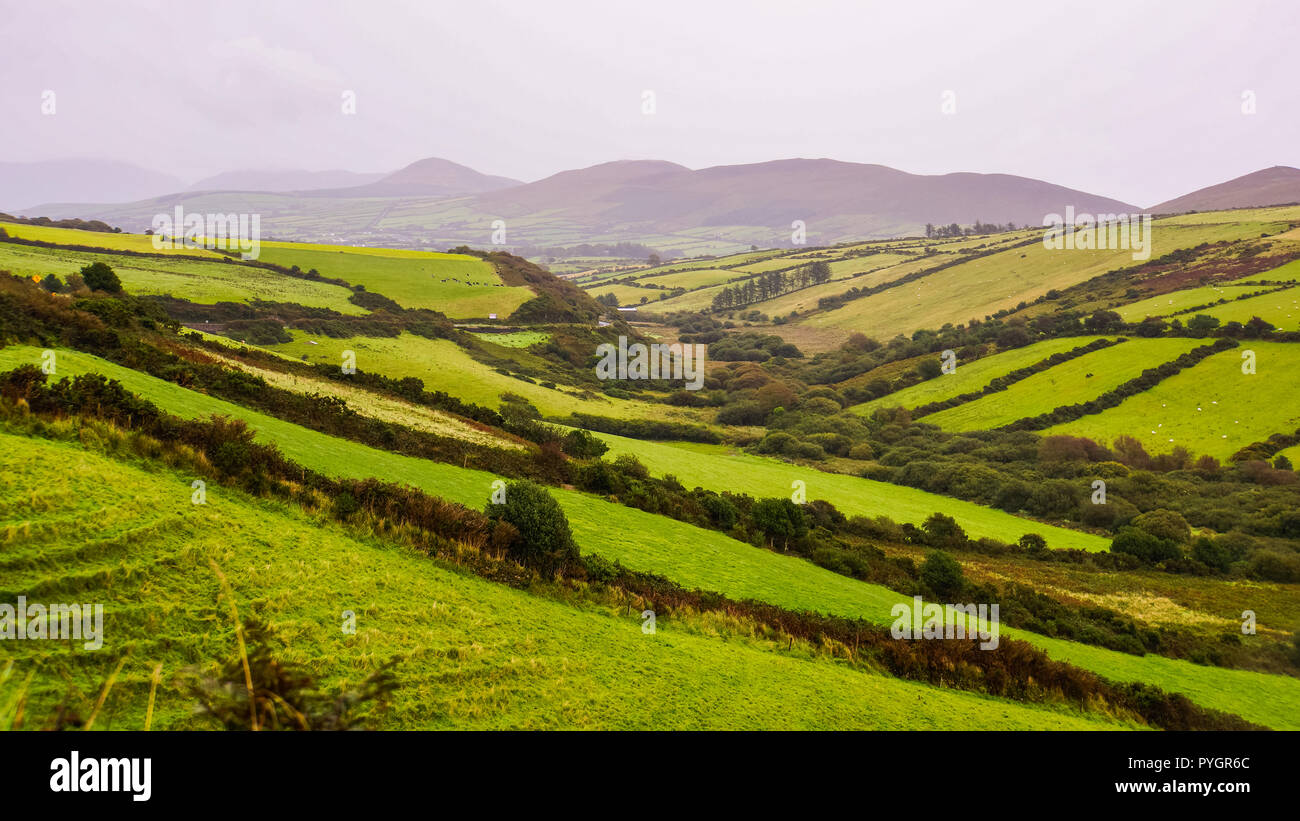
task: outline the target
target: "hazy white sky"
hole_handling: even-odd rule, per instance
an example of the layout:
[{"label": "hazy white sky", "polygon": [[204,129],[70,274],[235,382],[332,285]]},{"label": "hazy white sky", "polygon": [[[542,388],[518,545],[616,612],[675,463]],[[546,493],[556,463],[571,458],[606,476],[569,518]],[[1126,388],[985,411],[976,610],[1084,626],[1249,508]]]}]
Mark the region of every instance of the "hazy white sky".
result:
[{"label": "hazy white sky", "polygon": [[[649,3],[368,0],[171,3],[0,1],[0,159],[20,161],[88,156],[127,160],[187,179],[236,168],[387,170],[433,155],[525,180],[614,159],[655,157],[697,167],[793,157],[823,157],[883,164],[914,172],[980,171],[1021,174],[1145,205],[1276,163],[1300,167],[1300,8],[1293,1],[993,3],[655,0]],[[341,113],[344,90],[356,92],[356,115]],[[40,112],[44,90],[55,91],[56,114]],[[956,113],[941,112],[944,91],[955,93]],[[655,113],[641,111],[645,90],[655,92]],[[1242,113],[1246,91],[1254,94],[1256,114]]]}]

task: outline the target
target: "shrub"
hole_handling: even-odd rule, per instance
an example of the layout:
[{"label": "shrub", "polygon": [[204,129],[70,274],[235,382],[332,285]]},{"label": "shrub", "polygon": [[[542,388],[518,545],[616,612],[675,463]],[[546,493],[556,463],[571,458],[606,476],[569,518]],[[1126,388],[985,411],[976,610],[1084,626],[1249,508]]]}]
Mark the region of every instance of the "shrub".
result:
[{"label": "shrub", "polygon": [[486,515],[493,521],[505,521],[518,530],[520,536],[511,548],[511,552],[521,563],[545,572],[553,572],[571,566],[579,560],[579,553],[563,510],[543,487],[528,480],[509,482],[505,490],[505,502],[497,504],[489,502],[485,510]]},{"label": "shrub", "polygon": [[728,405],[719,410],[716,421],[720,424],[733,425],[762,425],[766,415],[758,402],[747,400]]},{"label": "shrub", "polygon": [[865,461],[874,459],[876,454],[870,443],[863,442],[853,445],[850,449],[848,453],[849,458]]},{"label": "shrub", "polygon": [[1250,564],[1252,574],[1260,578],[1271,581],[1287,583],[1300,581],[1300,556],[1267,550],[1260,550],[1253,556]]},{"label": "shrub", "polygon": [[1178,544],[1171,540],[1163,539],[1145,530],[1130,526],[1121,527],[1111,546],[1111,551],[1115,553],[1125,553],[1151,563],[1177,558],[1181,555]]},{"label": "shrub", "polygon": [[1191,553],[1193,558],[1211,567],[1224,571],[1228,569],[1232,561],[1232,557],[1227,547],[1210,538],[1200,536],[1193,545]]},{"label": "shrub", "polygon": [[111,293],[121,293],[121,283],[118,277],[111,267],[103,262],[94,262],[82,268],[80,274],[86,286],[91,289]]},{"label": "shrub", "polygon": [[1181,514],[1161,508],[1140,514],[1132,519],[1132,525],[1158,538],[1182,544],[1190,540],[1190,527]]},{"label": "shrub", "polygon": [[639,461],[635,455],[628,453],[623,453],[615,458],[613,465],[616,469],[625,475],[637,479],[647,479],[649,476],[649,470]]},{"label": "shrub", "polygon": [[965,585],[964,575],[961,565],[946,553],[936,550],[929,553],[920,571],[921,581],[940,596],[951,597],[958,595]]}]

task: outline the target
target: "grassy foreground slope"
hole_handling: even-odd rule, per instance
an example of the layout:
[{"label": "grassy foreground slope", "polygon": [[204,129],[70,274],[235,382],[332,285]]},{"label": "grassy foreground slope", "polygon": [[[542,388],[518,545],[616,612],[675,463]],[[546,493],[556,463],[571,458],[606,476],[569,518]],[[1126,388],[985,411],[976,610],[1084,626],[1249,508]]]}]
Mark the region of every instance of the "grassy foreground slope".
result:
[{"label": "grassy foreground slope", "polygon": [[[575,492],[552,489],[552,493],[565,510],[579,546],[635,569],[660,573],[689,588],[713,590],[738,599],[752,598],[785,607],[891,623],[890,607],[908,599],[888,589],[843,576],[794,557],[754,548],[726,536]],[[480,509],[491,492],[492,474],[394,454],[311,431],[83,354],[63,353],[59,359],[61,375],[84,369],[103,373],[173,413],[191,418],[221,413],[246,420],[260,440],[276,444],[290,459],[324,474],[354,478],[376,477],[414,487]],[[1281,729],[1300,729],[1300,679],[1205,666],[1154,656],[1138,657],[1003,628],[1003,636],[1022,638],[1057,657],[1118,681],[1143,681],[1187,696],[1202,706],[1232,712],[1250,721]],[[0,348],[0,370],[33,360],[34,348]]]},{"label": "grassy foreground slope", "polygon": [[[1028,706],[869,674],[749,635],[709,635],[693,625],[662,620],[654,636],[642,633],[637,615],[573,607],[457,572],[406,548],[358,538],[294,509],[213,487],[205,507],[191,505],[188,476],[121,463],[80,447],[0,433],[0,519],[8,533],[0,560],[5,600],[21,595],[40,601],[94,601],[105,605],[105,644],[98,652],[52,642],[12,642],[18,682],[32,674],[27,711],[43,716],[73,688],[91,699],[124,653],[127,659],[96,724],[99,728],[140,729],[143,725],[153,664],[164,665],[152,726],[175,729],[198,726],[182,684],[187,670],[208,672],[235,653],[233,627],[207,559],[216,560],[231,581],[240,611],[272,623],[287,642],[282,658],[307,669],[329,689],[359,681],[387,657],[405,656],[397,671],[401,684],[381,725],[390,728],[675,728],[1076,729],[1116,727],[1099,717]],[[340,629],[344,609],[357,612],[357,633],[349,636]]]}]

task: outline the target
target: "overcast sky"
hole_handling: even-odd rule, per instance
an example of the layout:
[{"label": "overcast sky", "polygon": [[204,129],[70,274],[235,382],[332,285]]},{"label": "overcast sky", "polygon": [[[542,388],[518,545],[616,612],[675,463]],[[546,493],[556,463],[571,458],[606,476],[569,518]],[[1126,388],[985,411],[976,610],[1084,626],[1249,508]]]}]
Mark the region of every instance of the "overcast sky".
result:
[{"label": "overcast sky", "polygon": [[[239,167],[389,171],[422,157],[439,156],[491,173],[533,181],[560,170],[627,158],[666,159],[694,168],[793,157],[825,157],[887,165],[917,173],[967,171],[1015,173],[1146,205],[1270,165],[1300,165],[1300,12],[1291,1],[997,3],[653,0],[645,3],[368,0],[364,2],[64,2],[0,0],[0,161],[103,157],[155,167],[188,181]],[[55,91],[56,114],[41,114],[43,91]],[[355,91],[356,114],[342,113],[343,91]],[[643,113],[643,92],[654,91],[654,114]],[[1252,92],[1256,114],[1243,114],[1243,92]],[[941,111],[947,90],[953,92],[955,114]]]}]

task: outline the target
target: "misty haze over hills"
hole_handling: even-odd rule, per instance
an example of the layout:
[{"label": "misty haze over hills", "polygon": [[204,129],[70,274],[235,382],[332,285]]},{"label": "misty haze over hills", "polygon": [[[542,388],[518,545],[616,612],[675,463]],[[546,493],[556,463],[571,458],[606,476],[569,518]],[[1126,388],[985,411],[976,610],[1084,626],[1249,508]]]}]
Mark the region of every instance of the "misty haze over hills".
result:
[{"label": "misty haze over hills", "polygon": [[[1009,223],[1038,226],[1046,214],[1063,212],[1069,206],[1082,213],[1173,212],[1300,202],[1300,170],[1275,166],[1147,208],[1091,193],[1014,175],[962,173],[919,175],[883,166],[824,159],[790,159],[696,169],[660,160],[622,160],[561,172],[530,183],[484,173],[444,159],[427,157],[388,174],[345,171],[243,170],[210,176],[187,187],[166,174],[121,163],[89,160],[0,165],[0,208],[37,217],[100,219],[134,232],[146,229],[155,214],[180,206],[203,212],[261,212],[263,233],[282,239],[408,245],[487,244],[491,224],[502,219],[510,226],[507,244],[534,246],[629,241],[683,249],[785,245],[794,221],[803,221],[813,244],[917,234],[928,224]],[[35,206],[15,205],[39,195],[47,197]]]},{"label": "misty haze over hills", "polygon": [[186,191],[221,191],[226,190],[275,192],[280,191],[301,191],[359,186],[375,182],[384,178],[385,173],[360,173],[343,170],[309,171],[302,170],[244,169],[217,174],[200,180],[187,187]]}]

